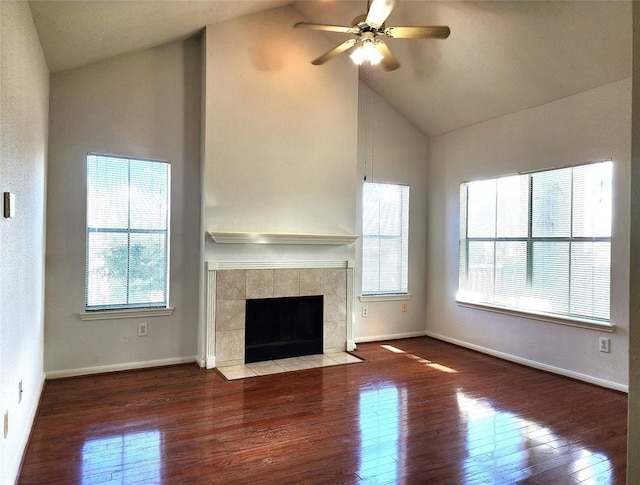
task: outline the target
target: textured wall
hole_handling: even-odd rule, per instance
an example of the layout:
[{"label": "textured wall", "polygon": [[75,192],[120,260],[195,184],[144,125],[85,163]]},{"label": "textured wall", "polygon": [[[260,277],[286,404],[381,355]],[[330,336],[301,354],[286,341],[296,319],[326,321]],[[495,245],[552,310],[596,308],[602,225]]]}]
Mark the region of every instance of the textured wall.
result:
[{"label": "textured wall", "polygon": [[[323,66],[312,66],[309,61],[332,46],[321,34],[291,28],[302,17],[291,7],[285,7],[207,28],[206,37],[206,93],[204,173],[205,230],[274,233],[331,234],[353,234],[355,229],[357,125],[357,71],[347,58],[338,58]],[[207,240],[206,259],[228,260],[245,259],[353,259],[353,247],[267,247],[255,245],[220,245]]]},{"label": "textured wall", "polygon": [[[70,373],[108,369],[114,366],[135,366],[147,363],[194,357],[197,353],[200,243],[200,42],[194,38],[135,53],[52,75],[48,191],[46,293],[46,339],[45,368],[47,372]],[[174,315],[83,322],[78,315],[84,310],[85,252],[86,157],[89,152],[168,160],[172,166],[171,227],[170,305],[175,307]],[[148,337],[137,337],[138,322],[148,322]]]},{"label": "textured wall", "polygon": [[[412,298],[407,301],[356,302],[354,332],[356,340],[377,340],[402,336],[423,335],[425,330],[427,257],[425,250],[427,243],[427,164],[429,142],[427,137],[401,115],[382,98],[361,82],[359,86],[359,137],[358,210],[357,214],[358,232],[361,233],[362,215],[362,182],[366,171],[367,181],[410,185],[409,231],[408,290]],[[361,270],[355,270],[356,294],[361,293]],[[366,76],[385,76],[384,72],[372,70]],[[362,306],[368,306],[369,317],[362,317]],[[361,260],[361,244],[359,240],[357,261]],[[405,302],[408,311],[402,313],[401,306]]]},{"label": "textured wall", "polygon": [[[629,277],[629,169],[630,165],[631,79],[626,79],[567,98],[450,133],[431,140],[429,166],[429,226],[427,298],[427,330],[435,334],[599,381],[603,384],[623,389],[627,384]],[[611,276],[611,321],[618,327],[613,334],[511,316],[458,306],[455,301],[458,283],[459,191],[461,182],[527,171],[602,160],[612,158],[614,162],[614,185]],[[598,339],[602,336],[611,337],[611,353],[598,353]]]},{"label": "textured wall", "polygon": [[[15,194],[16,211],[13,219],[0,218],[0,385],[0,414],[9,413],[9,431],[7,439],[0,439],[0,483],[13,483],[30,430],[42,388],[43,378],[43,318],[45,202],[46,154],[47,150],[49,75],[27,2],[0,2],[0,192],[8,191]],[[21,379],[23,384],[22,400],[19,404],[18,383]]]}]

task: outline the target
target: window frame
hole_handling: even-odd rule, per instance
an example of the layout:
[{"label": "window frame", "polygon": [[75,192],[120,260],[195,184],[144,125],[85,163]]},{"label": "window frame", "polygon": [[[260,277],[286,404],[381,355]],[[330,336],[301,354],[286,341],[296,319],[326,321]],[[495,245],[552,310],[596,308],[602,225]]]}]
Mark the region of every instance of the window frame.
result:
[{"label": "window frame", "polygon": [[[171,210],[171,166],[170,161],[146,158],[90,152],[86,156],[86,171],[85,176],[86,188],[85,257],[84,311],[80,313],[81,320],[99,320],[119,318],[133,318],[139,316],[160,316],[171,315],[174,310],[170,305],[170,268]],[[107,233],[127,234],[127,252],[131,250],[131,234],[158,234],[164,237],[164,251],[165,256],[164,275],[164,302],[157,304],[153,302],[131,303],[127,295],[127,303],[119,304],[111,304],[89,305],[90,259],[89,240],[90,234]],[[142,162],[162,164],[166,166],[166,200],[165,204],[166,216],[164,229],[132,228],[129,216],[126,228],[122,227],[95,227],[89,225],[90,210],[89,203],[90,199],[89,184],[89,165],[91,157],[102,157],[127,162],[129,174],[132,162]],[[127,294],[129,296],[130,272],[128,267],[126,278]],[[127,196],[127,211],[131,210],[129,194]],[[131,186],[131,182],[129,178],[127,195]]]},{"label": "window frame", "polygon": [[[533,263],[533,247],[535,242],[568,242],[568,260],[570,266],[572,259],[571,246],[575,243],[590,243],[605,242],[609,244],[609,295],[611,291],[611,263],[612,227],[610,227],[609,236],[574,236],[573,181],[574,169],[597,164],[611,163],[611,217],[613,221],[613,200],[614,166],[612,158],[594,162],[518,173],[514,175],[528,176],[527,197],[527,235],[523,237],[510,236],[498,237],[496,232],[495,237],[468,237],[468,216],[469,212],[468,191],[469,183],[502,179],[513,175],[507,175],[464,182],[460,184],[460,212],[459,256],[457,304],[461,306],[549,322],[609,332],[614,332],[615,326],[611,320],[611,306],[609,306],[609,318],[588,317],[577,314],[541,311],[466,298],[463,289],[463,279],[467,278],[469,269],[469,242],[491,242],[495,244],[501,242],[522,242],[526,244],[526,280],[527,289],[532,285]],[[556,171],[570,168],[572,171],[570,236],[533,236],[533,190],[532,178],[537,174]],[[571,274],[568,273],[568,288],[571,288]],[[496,266],[494,245],[494,276]]]},{"label": "window frame", "polygon": [[[365,181],[362,186],[362,212],[361,216],[362,228],[362,259],[361,278],[362,283],[360,301],[376,301],[407,300],[411,298],[409,291],[409,241],[410,219],[410,185],[401,183],[389,182],[379,182]],[[399,219],[401,223],[400,234],[395,238],[399,238],[401,247],[400,256],[400,262],[397,269],[400,276],[397,291],[371,291],[365,292],[365,241],[369,238],[373,238],[380,239],[380,234],[371,235],[365,234],[365,188],[366,184],[382,186],[391,186],[406,189],[406,195],[401,195],[401,197],[406,197],[406,203],[401,205]],[[377,274],[380,275],[380,262],[378,262]],[[405,212],[402,211],[406,208]]]}]

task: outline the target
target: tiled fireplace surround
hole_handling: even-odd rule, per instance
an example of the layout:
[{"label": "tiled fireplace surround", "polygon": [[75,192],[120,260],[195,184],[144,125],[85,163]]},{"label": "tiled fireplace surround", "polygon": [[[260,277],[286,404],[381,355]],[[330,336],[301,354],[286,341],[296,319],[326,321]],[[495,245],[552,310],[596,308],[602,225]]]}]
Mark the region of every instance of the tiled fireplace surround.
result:
[{"label": "tiled fireplace surround", "polygon": [[245,336],[245,303],[247,299],[319,295],[324,295],[323,324],[323,353],[355,349],[352,332],[353,267],[347,261],[325,261],[311,262],[280,261],[276,262],[207,262],[207,357],[206,368],[244,364]]}]

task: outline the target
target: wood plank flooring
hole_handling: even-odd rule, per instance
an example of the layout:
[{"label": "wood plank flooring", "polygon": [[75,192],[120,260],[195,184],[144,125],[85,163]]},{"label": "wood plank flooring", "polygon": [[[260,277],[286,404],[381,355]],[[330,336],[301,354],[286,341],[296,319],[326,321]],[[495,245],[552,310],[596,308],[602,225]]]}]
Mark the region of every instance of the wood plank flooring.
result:
[{"label": "wood plank flooring", "polygon": [[194,364],[67,379],[47,382],[19,481],[23,484],[396,484],[572,484],[576,483],[625,484],[627,395],[524,367],[428,338],[418,338],[358,345],[357,353],[366,363],[312,369],[227,382],[217,372],[200,369]]}]

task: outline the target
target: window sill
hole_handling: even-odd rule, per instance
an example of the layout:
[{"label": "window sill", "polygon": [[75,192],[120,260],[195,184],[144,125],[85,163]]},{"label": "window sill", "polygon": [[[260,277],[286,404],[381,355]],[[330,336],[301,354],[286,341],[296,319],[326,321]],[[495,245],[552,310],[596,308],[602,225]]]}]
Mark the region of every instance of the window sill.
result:
[{"label": "window sill", "polygon": [[395,301],[410,300],[412,295],[407,293],[405,294],[391,294],[369,295],[360,295],[358,299],[362,302],[389,301]]},{"label": "window sill", "polygon": [[86,321],[101,320],[120,319],[142,317],[169,316],[174,312],[174,308],[168,307],[166,308],[152,308],[136,309],[114,310],[104,310],[83,312],[79,314],[81,320]]},{"label": "window sill", "polygon": [[503,314],[525,318],[552,323],[588,329],[610,333],[614,333],[616,326],[613,324],[593,321],[584,319],[565,317],[541,313],[530,312],[506,307],[492,306],[480,303],[457,300],[456,301],[459,306]]}]

